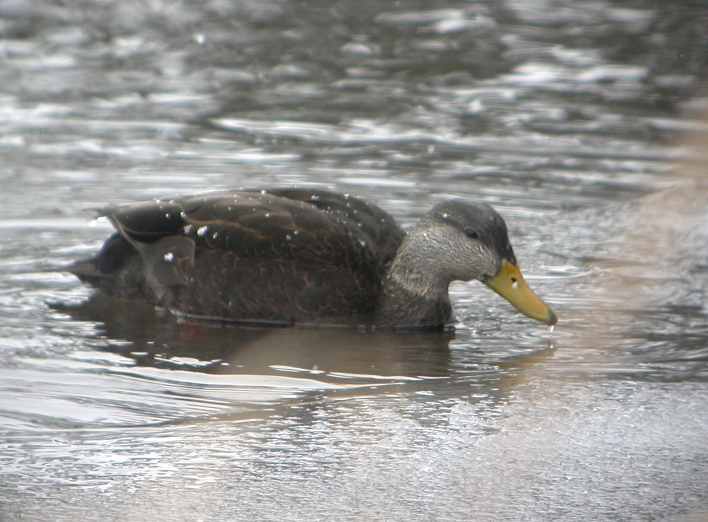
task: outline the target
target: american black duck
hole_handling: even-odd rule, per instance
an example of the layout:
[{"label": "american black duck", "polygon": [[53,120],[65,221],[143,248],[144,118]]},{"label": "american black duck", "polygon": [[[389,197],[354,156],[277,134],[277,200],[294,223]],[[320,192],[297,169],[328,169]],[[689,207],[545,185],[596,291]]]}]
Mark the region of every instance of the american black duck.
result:
[{"label": "american black duck", "polygon": [[231,190],[153,200],[121,206],[108,205],[99,210],[117,229],[94,258],[74,263],[69,270],[88,283],[113,296],[158,304],[178,315],[249,323],[291,325],[335,325],[416,328],[442,327],[454,319],[447,288],[453,280],[480,280],[526,315],[553,326],[558,317],[525,283],[508,239],[506,226],[500,215],[488,205],[455,198],[440,202],[406,234],[385,211],[361,199],[329,191],[298,188],[259,190]]}]

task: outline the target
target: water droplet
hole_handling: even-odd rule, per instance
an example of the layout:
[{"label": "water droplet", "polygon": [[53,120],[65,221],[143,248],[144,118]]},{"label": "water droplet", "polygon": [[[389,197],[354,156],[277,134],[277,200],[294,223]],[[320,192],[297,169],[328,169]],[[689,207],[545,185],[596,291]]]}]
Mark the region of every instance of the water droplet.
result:
[{"label": "water droplet", "polygon": [[173,262],[175,257],[173,253],[169,252],[171,253],[168,253],[164,254],[163,258],[165,262],[170,263],[172,263]]},{"label": "water droplet", "polygon": [[212,237],[215,241],[218,237],[218,232],[214,232],[212,236]]},{"label": "water droplet", "polygon": [[548,328],[549,332],[553,332],[554,330],[555,325],[550,325]]},{"label": "water droplet", "polygon": [[184,229],[185,234],[190,234],[193,232],[194,226],[190,224],[185,226],[184,225],[183,231]]},{"label": "water droplet", "polygon": [[206,226],[202,226],[197,229],[197,235],[200,235],[198,236],[203,237],[208,231],[208,227]]},{"label": "water droplet", "polygon": [[183,211],[179,213],[181,218],[186,220],[187,218],[187,214]]},{"label": "water droplet", "polygon": [[285,236],[286,241],[290,241],[292,240],[292,236],[288,234],[288,235]]}]

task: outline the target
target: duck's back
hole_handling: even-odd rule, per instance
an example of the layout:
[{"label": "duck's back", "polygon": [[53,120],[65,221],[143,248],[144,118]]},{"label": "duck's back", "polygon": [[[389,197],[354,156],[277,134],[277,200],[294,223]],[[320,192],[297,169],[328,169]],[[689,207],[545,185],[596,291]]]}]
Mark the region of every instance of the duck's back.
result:
[{"label": "duck's back", "polygon": [[345,195],[321,190],[291,188],[262,191],[222,191],[195,196],[167,198],[118,207],[109,206],[100,210],[118,229],[95,258],[75,265],[71,271],[110,294],[158,303],[185,315],[264,323],[363,324],[372,322],[386,268],[396,253],[405,234],[387,213],[366,201]]}]

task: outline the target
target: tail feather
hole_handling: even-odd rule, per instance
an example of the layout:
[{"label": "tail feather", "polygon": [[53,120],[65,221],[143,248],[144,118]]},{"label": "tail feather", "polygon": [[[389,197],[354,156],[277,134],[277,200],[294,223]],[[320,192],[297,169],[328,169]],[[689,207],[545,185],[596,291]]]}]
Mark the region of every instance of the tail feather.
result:
[{"label": "tail feather", "polygon": [[66,267],[66,271],[75,275],[82,281],[87,283],[112,296],[131,299],[137,299],[149,302],[156,302],[156,297],[144,275],[143,263],[137,250],[120,233],[115,233],[106,242],[96,256],[88,259],[80,260]]}]

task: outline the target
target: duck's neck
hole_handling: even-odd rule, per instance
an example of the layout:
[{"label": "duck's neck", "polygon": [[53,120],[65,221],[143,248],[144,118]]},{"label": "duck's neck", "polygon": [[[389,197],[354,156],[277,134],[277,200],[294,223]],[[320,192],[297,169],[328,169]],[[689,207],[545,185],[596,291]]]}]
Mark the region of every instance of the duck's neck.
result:
[{"label": "duck's neck", "polygon": [[454,319],[448,292],[450,280],[441,269],[430,260],[435,259],[436,242],[429,236],[434,232],[427,232],[414,229],[404,240],[385,277],[377,314],[378,323],[383,326],[396,327],[442,327]]}]

